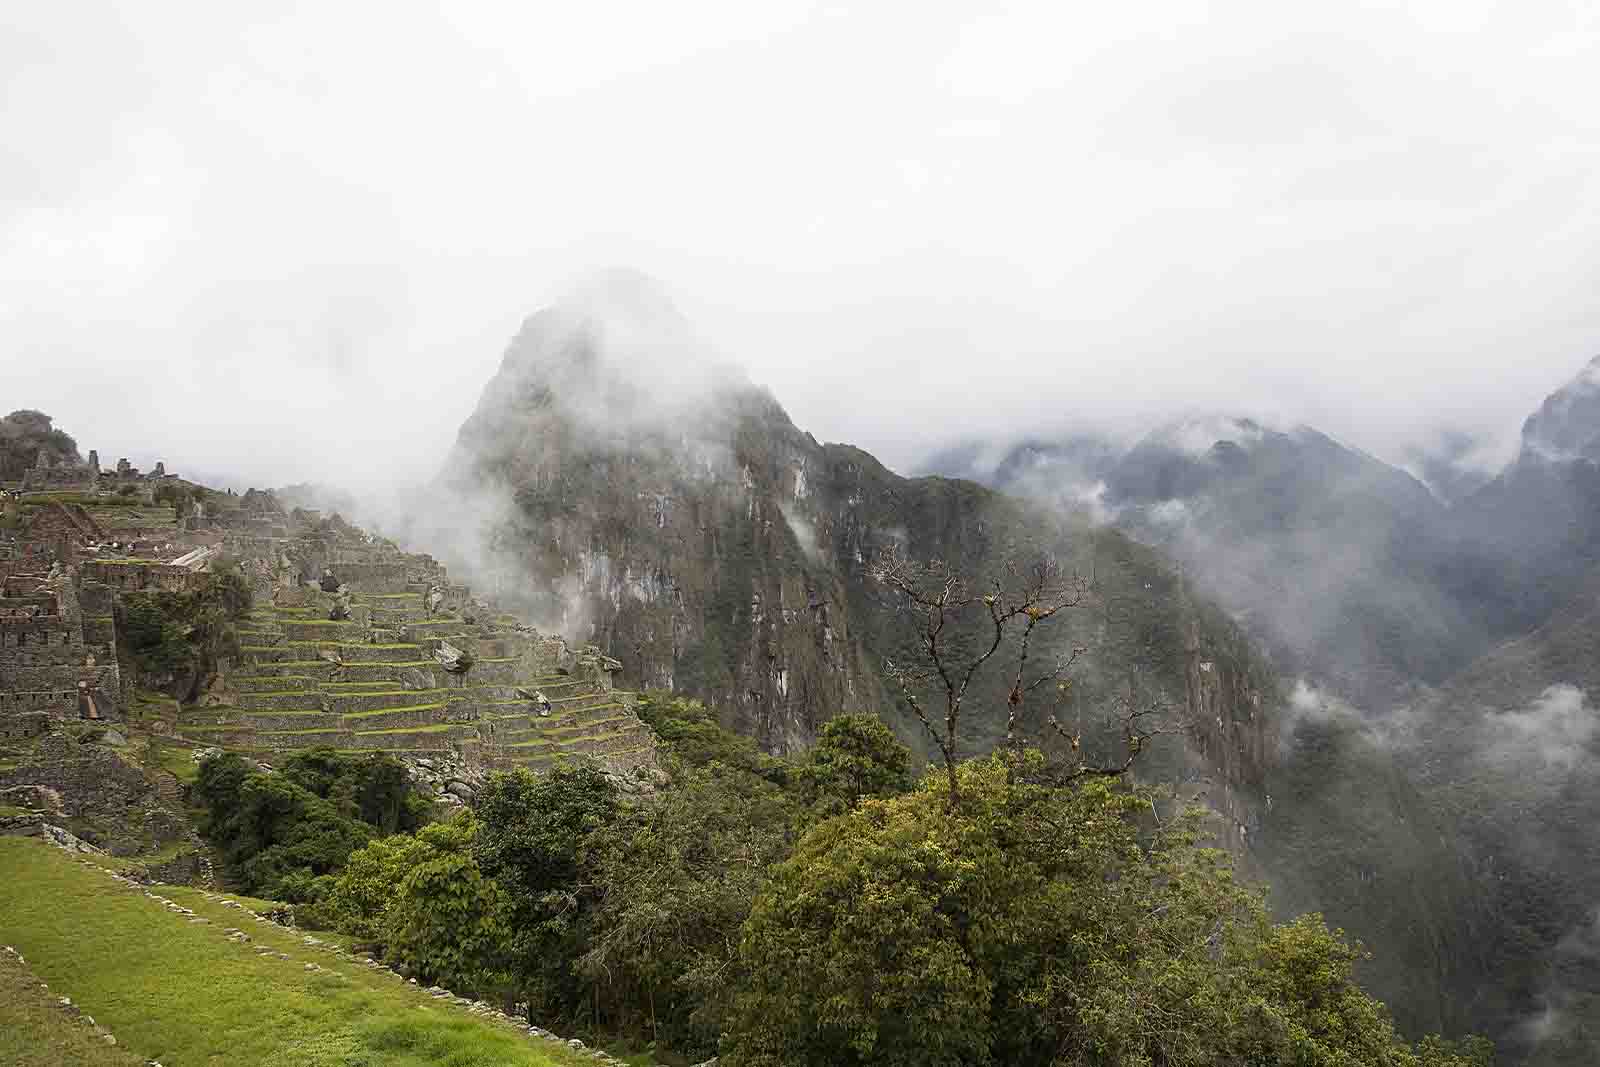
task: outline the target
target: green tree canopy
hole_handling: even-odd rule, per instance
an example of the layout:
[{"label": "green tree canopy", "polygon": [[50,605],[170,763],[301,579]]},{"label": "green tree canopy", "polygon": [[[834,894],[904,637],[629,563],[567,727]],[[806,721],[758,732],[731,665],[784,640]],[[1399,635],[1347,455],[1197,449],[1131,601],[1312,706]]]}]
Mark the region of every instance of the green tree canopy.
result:
[{"label": "green tree canopy", "polygon": [[1314,916],[1287,927],[1272,927],[1258,895],[1235,883],[1225,856],[1196,847],[1188,824],[1155,825],[1149,796],[1102,778],[1053,789],[1026,780],[1041,762],[1031,753],[1020,766],[1004,756],[959,765],[961,806],[951,809],[945,775],[930,776],[913,794],[863,802],[848,815],[817,824],[774,871],[746,923],[740,954],[748,972],[723,1046],[728,1063],[739,1067],[969,1065],[1161,1067],[1291,1064],[1301,1067],[1438,1067],[1471,1062],[1438,1043],[1416,1051],[1397,1039],[1382,1007],[1360,992],[1349,971],[1356,954]]},{"label": "green tree canopy", "polygon": [[888,797],[909,791],[914,785],[909,748],[899,741],[887,725],[872,715],[841,715],[824,723],[815,745],[792,776],[800,797],[820,818],[845,813],[864,797]]}]

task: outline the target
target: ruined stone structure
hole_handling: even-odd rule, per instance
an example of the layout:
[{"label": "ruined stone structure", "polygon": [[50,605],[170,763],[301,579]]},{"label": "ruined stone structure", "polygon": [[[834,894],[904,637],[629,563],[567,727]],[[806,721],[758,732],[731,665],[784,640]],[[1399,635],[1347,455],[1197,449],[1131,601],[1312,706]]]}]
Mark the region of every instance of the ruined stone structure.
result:
[{"label": "ruined stone structure", "polygon": [[112,538],[81,505],[51,502],[31,516],[18,542],[16,556],[23,560],[47,564],[53,562],[72,563],[85,557],[93,546]]},{"label": "ruined stone structure", "polygon": [[164,462],[158,462],[150,474],[144,474],[125,458],[119,460],[115,471],[109,472],[101,469],[97,450],[91,450],[87,463],[55,463],[47,452],[41,452],[35,466],[25,472],[18,487],[23,492],[65,492],[76,491],[91,492],[101,489],[114,489],[124,485],[177,478],[165,470]]},{"label": "ruined stone structure", "polygon": [[6,737],[27,736],[44,731],[50,720],[71,718],[106,719],[118,717],[120,678],[117,664],[113,590],[98,582],[83,582],[77,575],[57,567],[47,576],[13,575],[6,578],[0,596],[0,730]]},{"label": "ruined stone structure", "polygon": [[654,737],[633,711],[634,695],[615,689],[611,676],[621,665],[591,648],[576,650],[474,600],[469,588],[450,582],[446,569],[426,554],[406,553],[341,521],[307,512],[286,514],[269,493],[250,492],[241,500],[243,516],[228,525],[220,547],[251,579],[258,606],[239,628],[241,654],[214,702],[185,711],[181,734],[195,743],[245,750],[268,760],[274,752],[310,746],[457,758],[481,769],[522,766],[539,771],[564,758],[588,759],[622,772],[654,761]]},{"label": "ruined stone structure", "polygon": [[302,511],[286,513],[272,494],[252,491],[215,527],[164,534],[165,559],[126,558],[104,549],[106,533],[82,507],[55,503],[34,510],[17,563],[0,596],[0,736],[23,738],[46,732],[52,720],[117,718],[120,690],[114,617],[116,597],[141,592],[193,592],[213,580],[205,567],[220,555],[237,561],[252,584],[257,606],[238,626],[239,662],[227,663],[205,706],[186,710],[178,730],[195,744],[220,745],[266,756],[285,749],[325,746],[448,758],[478,767],[547,767],[560,758],[585,758],[619,771],[654,762],[653,736],[631,709],[635,697],[612,686],[618,663],[591,649],[576,650],[478,602],[429,555],[406,553],[333,517]]}]

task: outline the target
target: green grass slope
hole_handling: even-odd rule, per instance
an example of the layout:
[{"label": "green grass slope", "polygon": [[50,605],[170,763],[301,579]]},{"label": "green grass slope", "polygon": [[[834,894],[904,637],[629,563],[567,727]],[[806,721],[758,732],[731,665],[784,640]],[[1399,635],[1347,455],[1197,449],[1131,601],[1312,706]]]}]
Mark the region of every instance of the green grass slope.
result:
[{"label": "green grass slope", "polygon": [[143,1067],[144,1060],[124,1048],[107,1044],[101,1034],[85,1020],[74,1018],[60,1005],[58,995],[43,985],[15,956],[0,953],[0,1064],[4,1067],[37,1067],[44,1064],[77,1067]]},{"label": "green grass slope", "polygon": [[[511,1025],[475,1015],[376,968],[369,968],[272,924],[251,922],[243,912],[197,892],[170,891],[194,916],[187,915],[113,879],[110,874],[35,840],[0,837],[0,943],[15,946],[52,997],[66,996],[117,1038],[116,1049],[172,1067],[225,1064],[229,1067],[420,1067],[424,1064],[457,1067],[538,1067],[593,1062],[591,1056],[547,1040],[533,1040]],[[30,1041],[75,1041],[70,1023],[38,1016],[42,1007],[0,993],[0,1055],[3,1063],[123,1064],[129,1059],[105,1056],[106,1045],[77,1059],[76,1044],[30,1046]],[[243,928],[250,941],[229,940],[226,930]]]}]

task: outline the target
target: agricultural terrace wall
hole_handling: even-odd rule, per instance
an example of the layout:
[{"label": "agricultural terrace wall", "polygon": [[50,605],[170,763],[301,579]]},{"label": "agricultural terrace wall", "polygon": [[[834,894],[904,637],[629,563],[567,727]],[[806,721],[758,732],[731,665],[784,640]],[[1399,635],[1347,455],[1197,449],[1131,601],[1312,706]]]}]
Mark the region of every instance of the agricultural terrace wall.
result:
[{"label": "agricultural terrace wall", "polygon": [[409,580],[407,565],[400,563],[344,563],[330,568],[338,580],[355,590],[368,593],[406,593]]}]

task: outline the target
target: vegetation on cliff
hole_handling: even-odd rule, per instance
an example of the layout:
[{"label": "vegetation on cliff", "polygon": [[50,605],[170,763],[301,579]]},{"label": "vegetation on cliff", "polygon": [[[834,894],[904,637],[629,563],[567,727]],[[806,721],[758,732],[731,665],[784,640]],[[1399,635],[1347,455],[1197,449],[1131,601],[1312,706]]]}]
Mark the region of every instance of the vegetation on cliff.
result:
[{"label": "vegetation on cliff", "polygon": [[[522,772],[492,776],[472,809],[412,832],[375,836],[343,858],[308,915],[370,942],[406,972],[467,994],[522,1003],[541,1026],[631,1039],[664,1055],[697,1059],[720,1053],[728,1064],[952,1064],[1212,1065],[1230,1063],[1462,1067],[1489,1063],[1485,1047],[1403,1042],[1383,1009],[1352,978],[1361,951],[1313,916],[1274,926],[1259,894],[1237,882],[1226,855],[1200,846],[1197,821],[1162,794],[1111,775],[1062,780],[1039,752],[1013,751],[957,764],[962,801],[953,807],[945,768],[916,779],[909,750],[878,720],[848,715],[828,722],[814,751],[795,761],[763,756],[697,702],[655,696],[644,712],[665,741],[664,775],[641,797],[591,769],[564,767],[537,778]],[[298,817],[316,823],[308,788]]]},{"label": "vegetation on cliff", "polygon": [[117,597],[116,612],[119,652],[150,685],[182,700],[191,700],[217,674],[222,660],[237,656],[240,647],[234,624],[252,609],[253,596],[249,583],[235,562],[217,561],[212,566],[209,581],[199,588],[182,591],[157,590],[126,593]]}]

